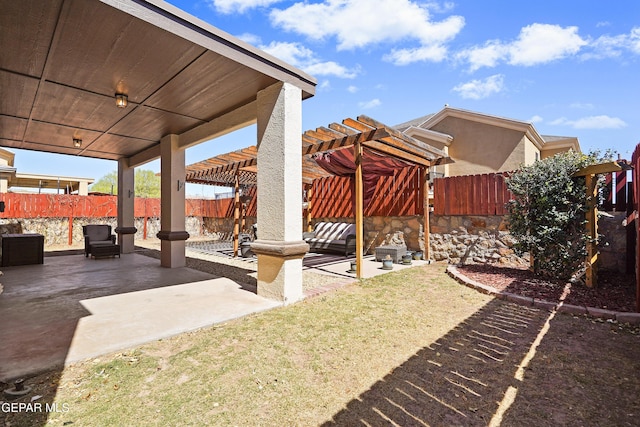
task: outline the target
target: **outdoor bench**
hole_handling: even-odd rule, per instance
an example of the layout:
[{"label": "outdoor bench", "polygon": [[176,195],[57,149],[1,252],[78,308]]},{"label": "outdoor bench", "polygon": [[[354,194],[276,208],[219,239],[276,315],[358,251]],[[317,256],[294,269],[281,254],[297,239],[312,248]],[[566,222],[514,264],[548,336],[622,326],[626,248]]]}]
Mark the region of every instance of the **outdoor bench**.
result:
[{"label": "outdoor bench", "polygon": [[342,222],[318,222],[314,227],[314,231],[303,233],[303,239],[310,247],[310,252],[335,252],[342,253],[346,256],[350,253],[354,253],[356,248],[356,231],[355,224]]}]

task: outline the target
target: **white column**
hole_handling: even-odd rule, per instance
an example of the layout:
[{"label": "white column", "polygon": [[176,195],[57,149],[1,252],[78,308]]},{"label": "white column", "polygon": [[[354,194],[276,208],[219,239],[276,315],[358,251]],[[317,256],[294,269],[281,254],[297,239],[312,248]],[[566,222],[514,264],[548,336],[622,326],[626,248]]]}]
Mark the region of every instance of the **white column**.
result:
[{"label": "white column", "polygon": [[279,300],[287,304],[295,302],[303,298],[302,283],[302,258],[308,250],[308,246],[302,239],[302,180],[301,107],[302,95],[300,89],[286,83],[278,83],[258,93],[257,100],[258,155],[257,202],[258,234],[259,239],[252,244],[252,250],[256,253],[258,260],[258,294],[265,297]]},{"label": "white column", "polygon": [[87,196],[88,194],[88,182],[86,181],[79,181],[78,195],[83,196]]},{"label": "white column", "polygon": [[186,266],[185,251],[185,240],[189,239],[189,235],[185,230],[185,150],[179,147],[179,137],[175,135],[167,135],[161,139],[161,230],[156,235],[161,241],[161,266],[171,268]]},{"label": "white column", "polygon": [[118,162],[118,184],[117,207],[117,226],[115,231],[118,235],[118,243],[120,246],[120,251],[125,254],[134,252],[134,238],[137,230],[134,225],[134,203],[135,199],[134,188],[134,168],[130,167],[127,159],[120,159]]}]

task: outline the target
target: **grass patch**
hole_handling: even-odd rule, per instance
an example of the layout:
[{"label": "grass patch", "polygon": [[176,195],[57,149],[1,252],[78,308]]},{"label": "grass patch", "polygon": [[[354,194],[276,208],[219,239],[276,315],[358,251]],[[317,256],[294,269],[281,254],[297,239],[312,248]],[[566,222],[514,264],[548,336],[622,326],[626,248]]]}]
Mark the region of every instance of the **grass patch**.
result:
[{"label": "grass patch", "polygon": [[326,421],[378,381],[421,349],[428,346],[487,303],[491,298],[459,285],[447,276],[442,265],[429,265],[383,275],[317,298],[143,346],[133,351],[110,356],[70,367],[63,372],[55,402],[68,404],[69,412],[50,414],[49,423],[81,425],[316,425]]}]

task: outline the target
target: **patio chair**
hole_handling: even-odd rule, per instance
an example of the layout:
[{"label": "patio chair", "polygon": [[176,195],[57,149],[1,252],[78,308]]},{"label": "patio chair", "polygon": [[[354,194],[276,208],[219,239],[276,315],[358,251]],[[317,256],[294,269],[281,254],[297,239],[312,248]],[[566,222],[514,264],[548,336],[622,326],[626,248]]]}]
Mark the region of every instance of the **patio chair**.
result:
[{"label": "patio chair", "polygon": [[85,246],[85,257],[89,257],[91,253],[91,246],[114,246],[116,241],[116,236],[112,234],[110,225],[104,224],[90,224],[83,226],[83,231]]}]

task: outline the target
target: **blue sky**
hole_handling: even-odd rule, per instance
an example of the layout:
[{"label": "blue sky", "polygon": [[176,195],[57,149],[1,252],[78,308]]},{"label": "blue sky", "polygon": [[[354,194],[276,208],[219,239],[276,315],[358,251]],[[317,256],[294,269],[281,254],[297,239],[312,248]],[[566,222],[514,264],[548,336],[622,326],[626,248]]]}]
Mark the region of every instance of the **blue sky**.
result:
[{"label": "blue sky", "polygon": [[[316,95],[303,103],[303,131],[364,114],[392,126],[439,110],[445,105],[531,122],[542,135],[578,136],[583,151],[613,149],[628,159],[640,139],[640,2],[636,0],[597,1],[573,0],[540,0],[533,2],[497,0],[424,1],[408,0],[318,0],[296,1],[260,0],[168,0],[171,4],[300,68],[318,79]],[[38,154],[16,150],[16,166],[20,172],[45,173],[99,178],[117,167],[115,162],[57,156]],[[187,162],[192,163],[212,156],[255,144],[255,129],[251,128],[187,150]],[[190,186],[187,194],[196,195],[208,192],[201,186]],[[142,168],[159,170],[159,162],[152,162]]]}]

